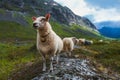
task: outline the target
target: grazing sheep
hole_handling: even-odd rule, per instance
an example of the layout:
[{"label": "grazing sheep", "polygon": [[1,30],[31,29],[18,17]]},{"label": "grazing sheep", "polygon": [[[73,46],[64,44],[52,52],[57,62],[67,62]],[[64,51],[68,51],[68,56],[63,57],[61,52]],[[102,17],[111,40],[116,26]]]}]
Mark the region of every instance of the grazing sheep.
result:
[{"label": "grazing sheep", "polygon": [[85,40],[84,45],[89,45],[93,44],[93,41],[91,40]]},{"label": "grazing sheep", "polygon": [[40,16],[42,17],[35,18],[37,17],[32,17],[33,21],[33,26],[36,30],[37,28],[37,48],[42,57],[43,61],[43,71],[46,71],[46,57],[48,54],[50,61],[50,71],[53,71],[53,59],[56,54],[57,56],[57,63],[58,61],[58,53],[60,53],[62,51],[63,47],[63,43],[61,38],[53,31],[51,26],[49,22],[48,22],[50,18],[50,14],[46,14],[46,16],[44,17]]},{"label": "grazing sheep", "polygon": [[85,41],[85,39],[84,38],[80,38],[79,41],[79,45],[84,45]]},{"label": "grazing sheep", "polygon": [[93,40],[90,40],[91,44],[93,44]]},{"label": "grazing sheep", "polygon": [[80,38],[79,41],[79,45],[88,45],[93,44],[93,41],[91,40],[87,40],[83,38]]},{"label": "grazing sheep", "polygon": [[103,43],[102,42],[104,41],[102,39],[97,42]]},{"label": "grazing sheep", "polygon": [[77,39],[74,37],[70,37],[68,38],[64,38],[63,41],[63,51],[68,53],[69,56],[71,56],[71,52],[73,51],[74,47],[77,43]]}]

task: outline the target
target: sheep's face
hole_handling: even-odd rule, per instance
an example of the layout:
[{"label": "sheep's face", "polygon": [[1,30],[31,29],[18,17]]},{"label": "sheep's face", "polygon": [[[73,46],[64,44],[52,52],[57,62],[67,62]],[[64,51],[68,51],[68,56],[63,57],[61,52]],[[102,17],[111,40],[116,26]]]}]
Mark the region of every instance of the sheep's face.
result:
[{"label": "sheep's face", "polygon": [[49,20],[50,16],[50,14],[46,14],[46,16],[45,17],[41,17],[35,18],[37,17],[32,17],[33,23],[33,27],[36,29],[43,28],[48,20]]},{"label": "sheep's face", "polygon": [[80,44],[84,44],[85,40],[86,39],[79,39],[79,42]]},{"label": "sheep's face", "polygon": [[76,46],[77,44],[77,38],[75,37],[73,37],[72,40],[73,41]]}]

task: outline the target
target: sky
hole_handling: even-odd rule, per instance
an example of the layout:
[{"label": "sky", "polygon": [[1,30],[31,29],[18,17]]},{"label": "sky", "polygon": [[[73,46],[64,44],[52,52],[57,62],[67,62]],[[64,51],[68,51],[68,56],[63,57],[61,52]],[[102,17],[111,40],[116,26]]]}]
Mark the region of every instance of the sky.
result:
[{"label": "sky", "polygon": [[94,23],[98,23],[106,21],[120,21],[120,0],[53,0],[55,1],[62,5],[62,6],[66,6],[71,9],[74,13],[80,16],[83,16],[88,18]]}]

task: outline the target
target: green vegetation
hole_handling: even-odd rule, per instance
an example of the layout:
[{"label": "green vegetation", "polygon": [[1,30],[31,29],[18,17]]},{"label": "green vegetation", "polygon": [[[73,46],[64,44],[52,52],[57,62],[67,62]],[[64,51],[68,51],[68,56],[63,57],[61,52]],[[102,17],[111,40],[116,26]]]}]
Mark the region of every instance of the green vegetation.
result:
[{"label": "green vegetation", "polygon": [[[12,43],[0,43],[0,80],[7,80],[9,78],[21,80],[28,80],[34,77],[40,73],[42,66],[41,60],[40,60],[37,58],[41,56],[37,53],[37,52],[35,45],[34,46],[35,42],[16,42]],[[116,72],[120,72],[120,42],[118,41],[107,41],[100,43],[95,40],[94,39],[95,43],[93,45],[83,46],[80,47],[82,48],[76,49],[74,51],[74,55],[77,55],[75,54],[82,56],[79,58],[84,57],[88,57],[92,59],[93,61],[97,61],[97,64],[101,63],[104,66],[110,69],[115,71]],[[104,70],[103,68],[102,66],[102,70]]]},{"label": "green vegetation", "polygon": [[35,13],[33,8],[30,8],[32,7],[28,5],[24,5],[23,11],[26,11],[32,15],[36,15],[36,13]]},{"label": "green vegetation", "polygon": [[111,42],[107,44],[101,44],[103,45],[99,44],[93,45],[93,46],[89,48],[93,50],[94,50],[98,52],[100,53],[96,55],[95,54],[95,59],[96,59],[100,62],[104,64],[104,65],[113,69],[116,71],[120,72],[120,42],[118,41],[119,42],[115,41],[114,41],[112,42]]},{"label": "green vegetation", "polygon": [[37,55],[35,50],[33,50],[31,46],[33,45],[31,43],[27,44],[29,43],[21,43],[23,44],[15,43],[17,44],[9,43],[0,43],[0,80],[7,80],[9,75],[13,72],[11,71],[17,70],[24,66],[25,66],[26,63],[34,61]]},{"label": "green vegetation", "polygon": [[[0,80],[7,80],[11,78],[13,78],[10,80],[29,80],[34,77],[38,75],[41,71],[42,64],[41,63],[41,57],[37,52],[35,45],[36,37],[36,31],[32,26],[32,21],[31,16],[33,15],[37,15],[36,12],[38,12],[38,14],[42,15],[46,14],[46,11],[52,6],[50,5],[47,6],[43,4],[45,2],[43,1],[48,1],[48,0],[24,0],[25,3],[23,8],[20,8],[20,6],[18,6],[18,4],[17,0],[15,1],[10,1],[11,3],[15,2],[13,5],[8,2],[3,4],[2,0],[1,2],[0,0],[2,7],[0,10],[0,14],[4,15],[6,12],[6,10],[12,11],[12,17],[15,18],[19,17],[23,18],[27,22],[29,26],[24,26],[16,22],[8,21],[0,21]],[[59,36],[63,38],[65,37],[69,37],[73,36],[79,38],[93,39],[94,43],[95,44],[87,46],[83,46],[79,49],[75,49],[74,52],[76,55],[80,55],[82,57],[88,57],[100,63],[106,67],[110,69],[120,73],[120,39],[115,41],[107,41],[111,39],[106,38],[98,33],[98,32],[89,29],[84,26],[81,26],[73,24],[74,25],[69,26],[58,23],[51,20],[51,24],[53,29]],[[99,39],[106,39],[106,41],[101,43],[97,42],[98,40]],[[54,7],[51,9],[56,9],[60,8],[59,6],[57,7],[58,6]],[[64,10],[61,12],[65,12],[64,8],[61,5],[61,10]],[[36,4],[36,7],[34,7],[30,3],[34,3],[35,6]],[[26,13],[24,15],[24,16],[18,12]],[[42,5],[39,5],[35,3],[36,1]],[[56,15],[60,17],[62,16],[58,15]],[[40,60],[37,58],[40,57]]]},{"label": "green vegetation", "polygon": [[94,30],[89,29],[91,28],[86,28],[85,26],[81,26],[73,24],[71,27],[72,30],[80,34],[76,36],[78,36],[88,38],[95,38],[93,37],[97,38],[101,38],[103,37],[99,34],[100,33]]},{"label": "green vegetation", "polygon": [[[9,10],[18,10],[19,12],[20,8],[18,6],[9,4],[8,2],[5,3],[1,5],[5,7],[4,8],[8,9]],[[1,3],[2,3],[2,2],[1,1]]]},{"label": "green vegetation", "polygon": [[[41,60],[38,60],[39,55],[38,57],[37,51],[34,45],[36,40],[36,30],[32,28],[32,21],[30,16],[24,16],[24,18],[28,23],[31,26],[24,26],[19,24],[15,22],[4,21],[0,21],[0,61],[0,80],[6,80],[9,78],[13,78],[17,80],[18,77],[19,79],[20,80],[29,80],[35,76],[38,75],[41,70]],[[108,42],[98,43],[97,40],[101,38],[101,39],[105,38],[95,31],[93,30],[94,31],[84,28],[86,27],[76,25],[68,26],[55,22],[51,21],[50,23],[51,23],[53,29],[57,34],[63,38],[66,37],[74,36],[78,38],[85,38],[94,40],[96,42],[92,45],[86,46],[82,48],[74,50],[75,54],[77,54],[87,57],[85,56],[90,57],[95,60],[103,64],[104,66],[109,67],[114,70],[118,72],[120,72],[120,50],[120,42],[118,41],[110,41],[110,44],[108,40]],[[14,14],[14,18],[15,17],[18,15]],[[5,43],[2,43],[3,42]]]},{"label": "green vegetation", "polygon": [[5,10],[4,9],[0,9],[0,14],[5,14]]},{"label": "green vegetation", "polygon": [[61,25],[55,22],[51,22],[51,25],[53,29],[59,36],[63,37],[70,36],[74,36],[73,31],[68,28],[70,27],[63,25]]},{"label": "green vegetation", "polygon": [[[36,30],[32,28],[32,22],[31,17],[27,16],[23,18],[28,22],[29,22],[29,25],[31,26],[24,26],[19,24],[19,23],[4,21],[0,21],[0,32],[1,32],[0,36],[0,40],[35,40],[36,38]],[[67,37],[74,36],[78,38],[82,37],[91,38],[97,37],[100,38],[100,36],[99,36],[94,33],[92,33],[88,31],[82,29],[78,29],[80,28],[79,25],[77,29],[76,27],[76,26],[69,27],[69,26],[58,24],[60,23],[54,22],[50,22],[54,31],[63,38],[63,37]],[[74,29],[75,27],[76,29]]]},{"label": "green vegetation", "polygon": [[0,21],[0,40],[32,40],[36,38],[36,32],[33,28],[29,26],[30,27],[23,26],[19,24],[14,22]]},{"label": "green vegetation", "polygon": [[79,38],[90,38],[88,39],[95,38],[102,38],[102,36],[98,33],[96,31],[92,31],[85,29],[82,28],[84,27],[76,25],[68,26],[60,24],[56,22],[51,22],[52,27],[53,29],[59,36],[64,37],[69,37],[73,36]]},{"label": "green vegetation", "polygon": [[86,46],[83,48],[76,50],[75,53],[77,54],[80,53],[78,54],[83,55],[89,57],[90,57],[98,62],[102,64],[106,67],[110,69],[116,71],[114,72],[119,72],[120,74],[120,41],[105,41],[101,43],[100,42],[96,42],[92,45]]}]

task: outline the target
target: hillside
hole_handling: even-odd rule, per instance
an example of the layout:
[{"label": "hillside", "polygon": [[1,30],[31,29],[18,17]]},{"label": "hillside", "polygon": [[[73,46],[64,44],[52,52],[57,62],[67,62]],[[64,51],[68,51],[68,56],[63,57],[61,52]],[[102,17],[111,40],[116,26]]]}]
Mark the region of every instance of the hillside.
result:
[{"label": "hillside", "polygon": [[[95,79],[109,80],[107,79],[115,80],[119,80],[120,78],[120,54],[119,56],[120,48],[120,41],[109,41],[110,43],[104,41],[103,43],[96,41],[95,41],[93,45],[85,46],[81,46],[77,48],[74,50],[71,58],[67,58],[63,56],[60,57],[60,64],[58,65],[54,64],[55,66],[55,72],[51,73],[48,72],[50,71],[44,72],[42,72],[42,64],[41,57],[38,53],[35,47],[35,42],[28,42],[22,41],[24,42],[5,43],[0,43],[0,80],[29,80],[34,78],[34,80],[38,80],[41,78],[45,79],[46,78],[51,79],[56,79],[61,80],[61,78],[74,79],[80,79],[80,78],[84,79],[88,79],[92,80]],[[68,64],[63,64],[66,63]],[[40,77],[41,76],[43,77]]]},{"label": "hillside", "polygon": [[91,28],[96,29],[96,28],[89,20],[85,18],[74,14],[69,8],[61,6],[61,5],[52,0],[18,0],[20,1],[15,0],[11,0],[7,1],[2,0],[0,1],[1,7],[0,5],[1,9],[7,10],[7,11],[10,17],[10,13],[11,15],[13,14],[14,16],[15,12],[17,14],[26,15],[24,14],[29,14],[33,16],[34,15],[38,16],[39,15],[45,15],[47,13],[51,13],[53,21],[55,21],[59,22],[63,24],[67,24],[69,25],[75,23],[73,24],[78,24],[82,26],[86,26]]},{"label": "hillside", "polygon": [[[91,23],[87,18],[76,15],[68,8],[66,7],[64,7],[57,3],[52,0],[18,0],[20,1],[14,0],[1,0],[0,3],[0,24],[0,29],[1,35],[0,39],[4,39],[3,38],[10,40],[11,39],[16,40],[14,39],[21,40],[28,40],[26,39],[32,40],[36,38],[32,36],[35,36],[35,30],[33,30],[32,26],[32,22],[31,17],[34,16],[43,16],[47,13],[49,13],[51,14],[51,18],[50,21],[53,27],[53,28],[58,35],[59,33],[61,37],[70,36],[83,37],[92,38],[96,37],[97,38],[101,37],[101,36],[94,25],[94,24]],[[9,35],[7,35],[9,34],[4,32],[6,31],[7,29],[9,33],[10,31]],[[14,28],[15,26],[16,28],[16,30],[14,30]],[[19,27],[21,28],[19,32]],[[22,33],[20,36],[20,32]],[[10,27],[12,26],[14,26],[14,27]],[[5,27],[6,29],[6,30],[4,29]],[[9,25],[10,22],[10,26]],[[18,26],[18,30],[17,28]],[[5,35],[2,35],[3,34]],[[25,37],[26,36],[28,37]]]}]

